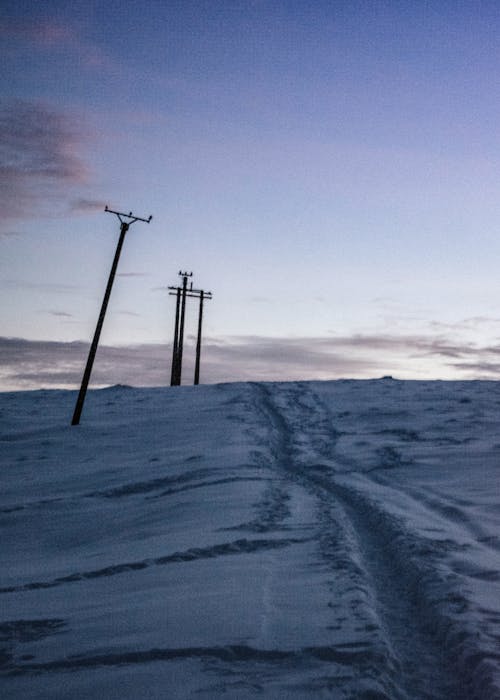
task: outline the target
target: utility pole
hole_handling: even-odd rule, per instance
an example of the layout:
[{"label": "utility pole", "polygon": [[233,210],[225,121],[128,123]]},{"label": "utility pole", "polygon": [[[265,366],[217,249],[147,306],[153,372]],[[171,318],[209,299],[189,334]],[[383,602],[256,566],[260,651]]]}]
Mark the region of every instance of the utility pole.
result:
[{"label": "utility pole", "polygon": [[[192,277],[193,273],[179,272],[179,273],[183,278],[183,282],[181,298],[181,307],[179,331],[177,354],[176,379],[176,385],[180,385],[181,382],[183,351],[184,332],[185,324],[185,311],[186,303],[187,285],[188,277]],[[192,282],[191,287],[192,289]]]},{"label": "utility pole", "polygon": [[205,292],[202,290],[193,289],[192,281],[188,289],[187,282],[188,277],[192,277],[192,273],[182,272],[178,272],[183,279],[183,283],[182,288],[173,286],[169,287],[171,296],[176,296],[176,312],[171,375],[171,386],[179,386],[181,383],[184,333],[185,319],[185,310],[186,300],[188,297],[199,298],[200,302],[198,324],[198,332],[196,352],[195,379],[193,384],[199,384],[201,345],[201,336],[204,300],[212,298],[211,292]]},{"label": "utility pole", "polygon": [[177,386],[181,384],[182,362],[185,319],[185,310],[187,291],[187,285],[188,279],[193,273],[179,271],[179,275],[183,278],[182,287],[169,287],[169,289],[174,290],[177,298],[176,306],[175,332],[174,337],[172,363],[171,380],[171,386]]},{"label": "utility pole", "polygon": [[171,386],[175,386],[176,372],[177,363],[178,343],[179,327],[180,309],[181,293],[181,289],[179,286],[176,291],[176,307],[175,326],[174,335],[173,350],[171,372]]},{"label": "utility pole", "polygon": [[198,329],[197,338],[196,353],[196,357],[194,379],[194,385],[199,385],[200,365],[201,347],[201,343],[202,325],[203,313],[204,291],[200,289],[199,300],[199,306]]},{"label": "utility pole", "polygon": [[106,206],[104,211],[116,215],[120,222],[120,235],[111,269],[92,343],[90,349],[79,393],[75,407],[71,425],[78,425],[79,423],[92,370],[105,315],[107,308],[125,236],[131,224],[137,221],[148,223],[152,220],[152,215],[147,219],[135,216],[130,212],[126,214],[120,212],[112,211]]}]

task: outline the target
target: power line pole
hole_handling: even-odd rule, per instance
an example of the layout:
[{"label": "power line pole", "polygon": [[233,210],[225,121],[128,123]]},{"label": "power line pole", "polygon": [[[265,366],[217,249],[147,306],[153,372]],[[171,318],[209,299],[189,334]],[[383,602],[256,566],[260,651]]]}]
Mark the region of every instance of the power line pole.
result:
[{"label": "power line pole", "polygon": [[194,379],[194,385],[199,385],[200,367],[201,345],[202,323],[203,315],[204,291],[200,289],[199,300],[198,333],[197,334],[196,357]]},{"label": "power line pole", "polygon": [[185,311],[188,279],[193,273],[179,271],[179,276],[183,278],[182,287],[169,287],[169,289],[174,290],[177,297],[176,310],[175,333],[174,338],[172,362],[171,382],[171,386],[177,386],[181,384],[182,365],[185,319]]},{"label": "power line pole", "polygon": [[178,342],[179,326],[180,312],[181,290],[180,286],[176,290],[176,307],[175,326],[174,333],[173,352],[172,356],[171,377],[171,386],[175,386],[176,370],[177,362]]},{"label": "power line pole", "polygon": [[147,219],[135,216],[130,212],[126,214],[120,212],[112,211],[106,206],[104,211],[116,215],[120,222],[120,235],[110,273],[95,331],[88,357],[79,393],[75,407],[71,425],[77,425],[79,424],[92,369],[105,316],[120,256],[126,233],[129,229],[130,225],[138,221],[149,223],[152,219],[152,215]]},{"label": "power line pole", "polygon": [[185,324],[185,313],[186,301],[187,283],[188,277],[192,277],[193,273],[179,272],[179,274],[183,276],[183,282],[181,300],[181,307],[179,331],[176,374],[176,385],[180,385],[181,382],[183,351],[184,332]]},{"label": "power line pole", "polygon": [[173,286],[169,287],[171,296],[176,296],[176,314],[174,336],[172,360],[171,381],[171,386],[179,386],[181,383],[184,333],[185,319],[185,310],[186,300],[188,297],[200,299],[199,315],[198,322],[198,333],[196,351],[195,378],[194,384],[199,384],[201,345],[201,337],[204,300],[212,298],[211,292],[205,292],[202,290],[193,289],[192,281],[189,288],[187,286],[187,278],[192,277],[192,273],[179,272],[179,275],[183,277],[183,283],[182,288]]}]

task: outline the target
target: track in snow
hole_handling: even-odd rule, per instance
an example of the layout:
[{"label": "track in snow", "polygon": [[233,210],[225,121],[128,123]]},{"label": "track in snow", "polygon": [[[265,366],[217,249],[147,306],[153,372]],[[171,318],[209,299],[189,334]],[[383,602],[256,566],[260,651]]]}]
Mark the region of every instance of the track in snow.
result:
[{"label": "track in snow", "polygon": [[[332,625],[332,651],[338,634],[343,638],[342,627],[348,627],[353,640],[349,645],[359,651],[359,682],[381,697],[425,699],[467,699],[487,697],[479,686],[473,667],[463,667],[459,661],[459,650],[453,647],[453,635],[447,640],[449,621],[440,617],[430,593],[437,586],[450,605],[460,606],[464,602],[459,593],[443,588],[443,581],[435,579],[429,562],[423,557],[418,561],[408,556],[419,548],[415,535],[402,531],[402,525],[355,489],[349,487],[336,478],[336,466],[340,475],[350,471],[364,471],[362,465],[346,462],[346,457],[336,456],[335,447],[339,435],[332,423],[332,416],[308,384],[255,385],[257,404],[271,428],[277,467],[293,484],[299,484],[317,499],[318,550],[325,567],[331,571],[331,609],[339,611],[337,629]],[[351,611],[351,619],[345,619],[345,610]]]}]

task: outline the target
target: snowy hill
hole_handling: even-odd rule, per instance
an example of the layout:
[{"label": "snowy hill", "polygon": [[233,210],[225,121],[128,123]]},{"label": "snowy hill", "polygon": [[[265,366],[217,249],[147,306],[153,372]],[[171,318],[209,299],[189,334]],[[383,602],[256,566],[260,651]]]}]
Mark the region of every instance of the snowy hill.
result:
[{"label": "snowy hill", "polygon": [[0,394],[1,413],[0,690],[5,698],[231,698],[458,698],[475,699],[500,698],[500,385],[492,382],[404,382],[387,380],[243,384],[157,389],[110,388],[88,394],[81,426],[70,428],[75,392],[47,391]]}]

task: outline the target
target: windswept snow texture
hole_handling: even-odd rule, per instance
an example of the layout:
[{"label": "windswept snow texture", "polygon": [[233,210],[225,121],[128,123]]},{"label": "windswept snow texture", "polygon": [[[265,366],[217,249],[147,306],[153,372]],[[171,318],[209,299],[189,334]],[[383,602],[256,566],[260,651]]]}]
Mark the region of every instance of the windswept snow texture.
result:
[{"label": "windswept snow texture", "polygon": [[388,380],[243,384],[148,390],[117,387],[89,393],[80,427],[69,427],[75,393],[46,391],[1,395],[0,693],[2,697],[68,699],[240,698],[477,699],[500,698],[500,384],[489,382],[403,382]]}]

